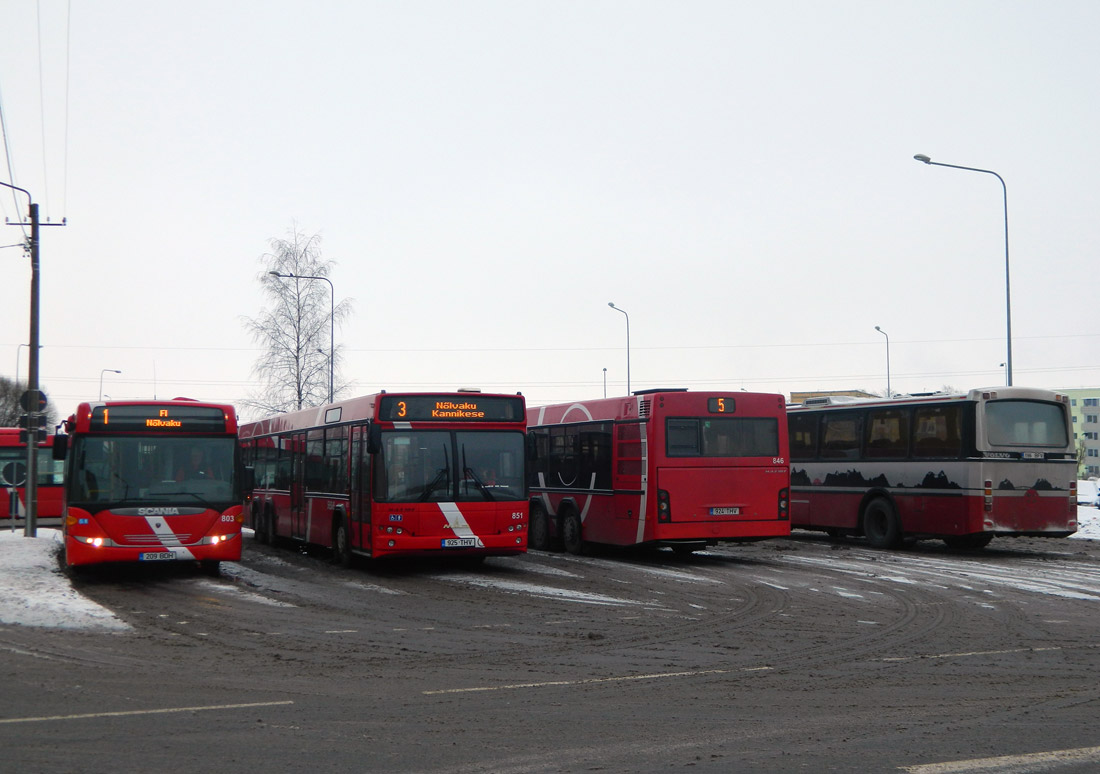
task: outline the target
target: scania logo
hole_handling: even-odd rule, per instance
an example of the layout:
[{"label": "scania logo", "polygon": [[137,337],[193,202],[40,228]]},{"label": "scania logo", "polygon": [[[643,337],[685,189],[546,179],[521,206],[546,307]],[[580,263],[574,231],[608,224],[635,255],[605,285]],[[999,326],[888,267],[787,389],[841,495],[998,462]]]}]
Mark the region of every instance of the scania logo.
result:
[{"label": "scania logo", "polygon": [[180,515],[180,508],[164,507],[151,507],[149,508],[138,508],[138,515],[144,516],[167,515]]}]

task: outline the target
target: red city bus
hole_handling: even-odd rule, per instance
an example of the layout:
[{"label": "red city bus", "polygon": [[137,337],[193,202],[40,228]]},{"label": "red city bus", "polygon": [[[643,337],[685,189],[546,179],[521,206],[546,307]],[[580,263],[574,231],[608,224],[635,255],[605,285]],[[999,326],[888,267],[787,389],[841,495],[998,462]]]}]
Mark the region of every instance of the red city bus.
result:
[{"label": "red city bus", "polygon": [[531,493],[531,547],[541,549],[560,544],[569,552],[580,553],[588,542],[624,546],[642,544],[665,545],[680,553],[689,553],[720,541],[789,536],[788,505],[789,482],[785,404],[783,396],[770,394],[669,391],[637,391],[633,396],[566,403],[529,409],[529,484]]},{"label": "red city bus", "polygon": [[110,562],[196,561],[215,574],[221,561],[238,561],[241,555],[242,485],[243,472],[237,440],[237,419],[233,406],[177,399],[168,401],[119,401],[82,403],[65,424],[68,434],[55,436],[55,455],[65,457],[64,522],[66,565],[73,566]]},{"label": "red city bus", "polygon": [[286,538],[332,549],[338,562],[349,565],[353,555],[376,557],[442,554],[477,558],[526,552],[528,511],[525,472],[525,404],[522,395],[494,395],[469,392],[438,394],[383,392],[243,424],[240,435],[246,463],[255,469],[255,487],[251,497],[250,523],[261,543]]},{"label": "red city bus", "polygon": [[955,548],[982,548],[995,536],[1065,537],[1076,531],[1076,457],[1067,395],[1016,386],[972,390],[966,395],[940,394],[790,407],[788,418],[791,455],[792,516],[793,527],[825,531],[831,535],[862,534],[872,546],[891,549],[907,538],[938,538]]},{"label": "red city bus", "polygon": [[[20,440],[20,430],[16,428],[0,428],[0,523],[8,523],[13,527],[25,524],[26,512],[25,489],[27,461],[26,443]],[[37,499],[36,522],[39,527],[59,527],[61,523],[63,463],[54,459],[52,454],[53,436],[47,436],[45,442],[38,445],[37,474]]]}]

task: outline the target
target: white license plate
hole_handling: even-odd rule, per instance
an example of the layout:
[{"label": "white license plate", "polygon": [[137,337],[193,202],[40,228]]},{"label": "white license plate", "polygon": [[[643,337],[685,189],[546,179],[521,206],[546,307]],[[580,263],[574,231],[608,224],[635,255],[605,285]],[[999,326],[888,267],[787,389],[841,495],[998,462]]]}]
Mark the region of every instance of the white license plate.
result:
[{"label": "white license plate", "polygon": [[710,515],[715,516],[733,516],[740,515],[740,507],[715,507],[710,509]]},{"label": "white license plate", "polygon": [[139,555],[139,561],[161,561],[176,560],[176,555],[172,552],[144,552]]},{"label": "white license plate", "polygon": [[442,539],[442,548],[468,548],[477,547],[477,538],[451,538],[449,539]]}]

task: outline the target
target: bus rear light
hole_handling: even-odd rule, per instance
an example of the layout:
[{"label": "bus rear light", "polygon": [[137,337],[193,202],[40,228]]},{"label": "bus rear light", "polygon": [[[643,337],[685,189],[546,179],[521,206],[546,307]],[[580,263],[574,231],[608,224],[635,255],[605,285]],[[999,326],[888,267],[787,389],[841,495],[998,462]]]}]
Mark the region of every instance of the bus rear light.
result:
[{"label": "bus rear light", "polygon": [[658,522],[671,522],[671,516],[670,496],[668,490],[658,490],[657,500]]},{"label": "bus rear light", "polygon": [[778,519],[782,521],[789,519],[789,488],[783,488],[779,491],[778,506]]},{"label": "bus rear light", "polygon": [[992,480],[984,480],[984,510],[990,513],[993,509],[993,484]]}]

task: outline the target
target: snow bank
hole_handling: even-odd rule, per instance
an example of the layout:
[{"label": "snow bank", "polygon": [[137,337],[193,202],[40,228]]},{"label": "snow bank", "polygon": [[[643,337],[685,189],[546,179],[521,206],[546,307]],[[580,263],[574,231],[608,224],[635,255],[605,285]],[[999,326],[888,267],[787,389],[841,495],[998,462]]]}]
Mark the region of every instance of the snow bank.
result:
[{"label": "snow bank", "polygon": [[125,630],[131,628],[109,610],[87,599],[73,589],[67,577],[60,571],[57,556],[62,544],[59,531],[51,529],[37,529],[38,538],[25,538],[21,531],[12,532],[8,530],[0,532],[0,624],[63,628]]}]

